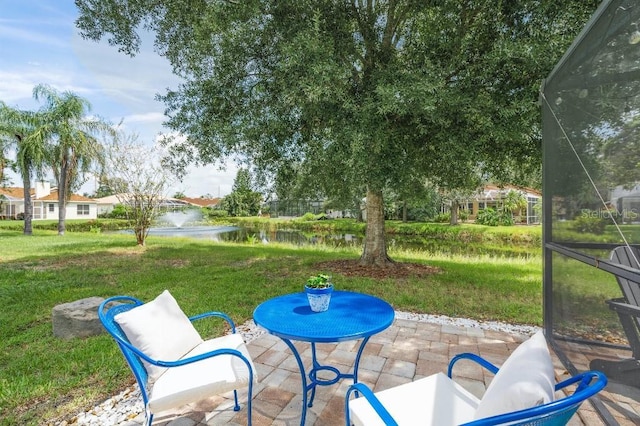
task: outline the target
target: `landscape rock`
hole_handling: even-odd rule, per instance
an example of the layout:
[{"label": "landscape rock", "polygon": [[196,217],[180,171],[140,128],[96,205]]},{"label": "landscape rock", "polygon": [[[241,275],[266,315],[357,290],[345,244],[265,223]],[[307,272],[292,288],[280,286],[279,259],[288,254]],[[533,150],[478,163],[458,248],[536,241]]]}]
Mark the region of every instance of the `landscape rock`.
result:
[{"label": "landscape rock", "polygon": [[100,334],[105,331],[98,317],[98,308],[105,298],[97,297],[91,297],[75,301],[58,305],[54,307],[52,312],[53,332],[54,336],[64,339],[70,339],[78,337],[86,337]]}]

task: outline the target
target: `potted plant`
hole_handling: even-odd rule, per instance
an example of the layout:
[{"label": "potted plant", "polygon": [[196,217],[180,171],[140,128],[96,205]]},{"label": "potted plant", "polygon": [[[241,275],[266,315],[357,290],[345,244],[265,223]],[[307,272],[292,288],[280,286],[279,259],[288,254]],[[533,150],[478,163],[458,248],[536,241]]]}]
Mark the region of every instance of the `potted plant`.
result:
[{"label": "potted plant", "polygon": [[321,312],[326,311],[329,307],[330,300],[333,287],[330,276],[325,274],[320,274],[309,277],[305,284],[305,289],[311,310],[315,312]]}]

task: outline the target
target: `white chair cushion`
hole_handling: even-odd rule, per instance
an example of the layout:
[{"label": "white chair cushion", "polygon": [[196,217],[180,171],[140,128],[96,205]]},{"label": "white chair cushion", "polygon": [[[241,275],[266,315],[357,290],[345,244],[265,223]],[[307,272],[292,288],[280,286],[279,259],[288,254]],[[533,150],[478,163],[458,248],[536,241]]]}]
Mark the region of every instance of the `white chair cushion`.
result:
[{"label": "white chair cushion", "polygon": [[[180,359],[188,352],[203,342],[201,337],[168,290],[166,290],[154,300],[117,315],[114,318],[129,340],[131,344],[154,360],[167,361],[174,361]],[[165,372],[166,368],[153,365],[143,360],[144,367],[147,371],[149,383],[153,383]]]},{"label": "white chair cushion", "polygon": [[475,419],[479,419],[516,411],[547,403],[553,401],[554,397],[555,379],[554,370],[550,354],[543,333],[539,331],[519,346],[507,359],[491,382],[481,400],[475,415]]},{"label": "white chair cushion", "polygon": [[[229,355],[220,355],[181,366],[169,368],[155,383],[150,393],[148,405],[152,412],[157,412],[200,400],[212,396],[248,386],[249,380],[249,371],[245,364],[237,357]],[[183,358],[186,358],[223,348],[236,349],[242,353],[249,361],[254,373],[254,382],[257,381],[256,371],[242,337],[238,334],[233,334],[205,341],[186,354]]]},{"label": "white chair cushion", "polygon": [[[471,421],[477,408],[479,400],[472,394],[442,373],[438,373],[428,377],[375,393],[377,397],[399,425],[442,426],[452,426]],[[356,426],[384,426],[383,422],[365,398],[361,397],[350,401],[350,410],[352,421]]]}]

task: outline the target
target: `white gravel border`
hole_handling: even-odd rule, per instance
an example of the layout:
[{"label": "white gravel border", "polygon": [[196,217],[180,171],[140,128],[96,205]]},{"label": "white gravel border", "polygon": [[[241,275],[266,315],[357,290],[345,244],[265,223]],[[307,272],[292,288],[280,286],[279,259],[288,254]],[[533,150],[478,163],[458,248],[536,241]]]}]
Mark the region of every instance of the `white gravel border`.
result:
[{"label": "white gravel border", "polygon": [[442,325],[451,325],[470,328],[478,328],[486,330],[505,332],[510,334],[529,335],[535,334],[541,327],[524,325],[514,325],[506,323],[493,321],[478,321],[470,319],[460,318],[456,318],[440,315],[421,314],[398,311],[396,311],[396,319],[411,320]]}]

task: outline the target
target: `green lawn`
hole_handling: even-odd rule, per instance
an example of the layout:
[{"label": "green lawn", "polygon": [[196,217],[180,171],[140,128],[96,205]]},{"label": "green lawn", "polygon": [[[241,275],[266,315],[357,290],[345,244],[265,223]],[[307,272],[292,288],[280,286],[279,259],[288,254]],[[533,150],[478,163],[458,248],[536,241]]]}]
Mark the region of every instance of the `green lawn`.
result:
[{"label": "green lawn", "polygon": [[[334,259],[357,259],[360,253],[350,249],[333,249],[276,245],[240,245],[174,238],[149,238],[146,248],[137,247],[131,235],[68,232],[61,238],[53,231],[35,230],[32,237],[23,236],[19,231],[0,229],[3,249],[0,253],[0,392],[0,424],[35,424],[82,410],[114,394],[132,382],[132,377],[115,344],[107,335],[69,341],[60,340],[52,336],[51,314],[55,305],[93,296],[107,297],[119,294],[132,295],[148,301],[168,288],[188,315],[214,310],[226,311],[238,324],[250,319],[254,308],[264,300],[277,295],[300,291],[307,277],[319,271],[316,263]],[[436,256],[415,252],[390,252],[397,261],[423,263],[441,268],[441,272],[427,277],[379,280],[341,276],[331,270],[337,289],[366,292],[384,298],[398,310],[538,325],[542,322],[542,287],[540,249],[530,248],[528,258],[499,258],[484,256],[453,256],[443,253]],[[201,331],[206,334],[220,331],[215,325]]]}]

